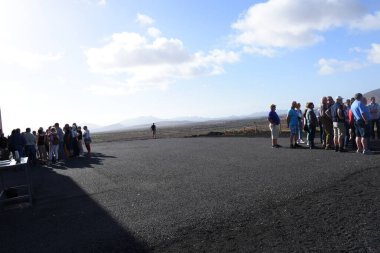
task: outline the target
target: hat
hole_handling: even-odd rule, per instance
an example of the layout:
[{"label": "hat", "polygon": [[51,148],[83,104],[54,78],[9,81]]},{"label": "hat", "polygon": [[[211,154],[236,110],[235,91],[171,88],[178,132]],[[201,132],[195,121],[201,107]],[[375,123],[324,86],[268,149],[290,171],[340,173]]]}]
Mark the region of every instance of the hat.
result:
[{"label": "hat", "polygon": [[336,100],[342,100],[344,99],[340,96],[338,96],[337,95]]}]

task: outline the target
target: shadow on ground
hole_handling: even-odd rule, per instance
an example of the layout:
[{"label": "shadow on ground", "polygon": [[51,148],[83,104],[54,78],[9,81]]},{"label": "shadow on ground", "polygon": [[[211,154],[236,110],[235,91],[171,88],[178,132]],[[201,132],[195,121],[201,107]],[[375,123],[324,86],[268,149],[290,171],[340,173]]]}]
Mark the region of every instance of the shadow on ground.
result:
[{"label": "shadow on ground", "polygon": [[[69,177],[57,173],[56,169],[90,169],[96,164],[101,166],[103,159],[116,158],[99,153],[95,153],[90,157],[69,160],[68,162],[47,167],[37,166],[32,168],[32,172],[34,188],[34,207],[20,207],[20,205],[7,206],[4,210],[0,211],[0,252],[6,252],[132,252],[150,252],[145,243],[137,238],[125,227],[121,225],[101,206],[97,203]],[[11,181],[16,176],[18,172],[13,172],[10,176]]]}]

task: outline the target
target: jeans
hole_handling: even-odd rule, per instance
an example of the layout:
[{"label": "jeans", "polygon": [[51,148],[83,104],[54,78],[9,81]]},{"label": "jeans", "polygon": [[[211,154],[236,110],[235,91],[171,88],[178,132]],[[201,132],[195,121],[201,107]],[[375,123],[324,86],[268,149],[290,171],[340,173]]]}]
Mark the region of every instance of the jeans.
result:
[{"label": "jeans", "polygon": [[302,120],[299,120],[298,129],[298,139],[301,140],[303,139],[303,124]]}]

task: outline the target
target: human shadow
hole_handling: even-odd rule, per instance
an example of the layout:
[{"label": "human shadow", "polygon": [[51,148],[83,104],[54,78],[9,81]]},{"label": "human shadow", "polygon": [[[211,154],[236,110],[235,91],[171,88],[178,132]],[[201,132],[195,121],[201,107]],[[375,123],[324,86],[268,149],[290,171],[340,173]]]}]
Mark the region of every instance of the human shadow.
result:
[{"label": "human shadow", "polygon": [[[34,202],[32,207],[10,208],[0,211],[0,252],[10,252],[14,253],[21,252],[138,252],[147,252],[151,251],[145,242],[137,237],[123,224],[111,216],[111,212],[96,201],[70,177],[61,174],[54,168],[37,166],[32,168],[32,174],[34,190]],[[94,164],[101,164],[102,159],[115,157],[108,157],[101,154],[97,154],[87,159],[80,159],[80,165],[89,167]],[[75,162],[64,165],[68,168],[72,168],[76,166]]]},{"label": "human shadow", "polygon": [[93,168],[94,168],[94,165],[103,165],[103,160],[113,158],[111,159],[115,159],[118,157],[106,155],[101,153],[92,153],[92,154],[88,156],[76,157],[72,157],[68,159],[59,161],[50,165],[44,165],[44,167],[50,167],[56,169],[60,169],[64,170],[69,169]]}]

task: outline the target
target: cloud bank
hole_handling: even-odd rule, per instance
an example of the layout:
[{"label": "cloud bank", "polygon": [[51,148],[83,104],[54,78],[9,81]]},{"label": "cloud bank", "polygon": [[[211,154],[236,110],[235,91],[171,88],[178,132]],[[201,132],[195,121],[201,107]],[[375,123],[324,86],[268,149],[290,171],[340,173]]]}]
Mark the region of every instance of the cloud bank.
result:
[{"label": "cloud bank", "polygon": [[[113,76],[125,79],[124,86],[135,90],[149,88],[165,88],[171,83],[180,79],[187,79],[201,76],[216,75],[224,72],[223,64],[232,63],[239,61],[239,53],[218,49],[214,49],[206,53],[201,51],[193,53],[189,52],[180,39],[163,37],[158,29],[152,27],[148,29],[148,36],[131,32],[123,32],[113,34],[109,41],[101,47],[88,49],[85,53],[89,68],[92,72],[104,75]],[[137,19],[144,20],[149,20],[139,15]],[[96,88],[101,91],[101,86]]]},{"label": "cloud bank", "polygon": [[247,52],[272,56],[274,51],[280,49],[294,49],[302,47],[311,46],[325,40],[323,32],[342,27],[349,29],[354,29],[364,31],[380,29],[380,12],[373,14],[369,14],[363,4],[357,0],[269,0],[269,1],[251,6],[231,27],[238,33],[234,37],[235,43],[243,46]]}]

